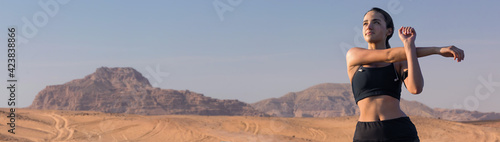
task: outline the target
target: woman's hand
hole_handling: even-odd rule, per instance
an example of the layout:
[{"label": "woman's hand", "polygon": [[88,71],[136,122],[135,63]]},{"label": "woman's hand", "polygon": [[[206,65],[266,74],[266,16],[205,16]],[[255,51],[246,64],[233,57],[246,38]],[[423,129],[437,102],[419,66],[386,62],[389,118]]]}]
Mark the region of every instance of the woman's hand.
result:
[{"label": "woman's hand", "polygon": [[401,27],[399,30],[399,36],[403,43],[409,43],[413,44],[415,42],[416,36],[416,30],[415,32],[414,28],[410,27]]},{"label": "woman's hand", "polygon": [[465,59],[464,58],[465,55],[463,50],[456,47],[452,45],[453,46],[441,47],[438,53],[444,57],[454,57],[454,60],[457,60],[457,62],[460,62]]}]

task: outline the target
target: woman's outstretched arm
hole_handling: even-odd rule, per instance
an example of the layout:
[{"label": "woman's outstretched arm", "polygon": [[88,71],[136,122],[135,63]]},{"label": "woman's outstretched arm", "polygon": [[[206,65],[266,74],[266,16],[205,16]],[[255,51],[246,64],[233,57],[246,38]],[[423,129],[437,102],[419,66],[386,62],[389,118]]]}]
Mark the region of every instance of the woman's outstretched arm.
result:
[{"label": "woman's outstretched arm", "polygon": [[408,75],[406,79],[404,80],[405,84],[406,87],[409,92],[413,94],[418,94],[422,92],[424,84],[424,80],[421,71],[418,60],[417,53],[415,45],[416,34],[415,30],[411,27],[401,27],[399,30],[399,36],[403,43],[407,60]]},{"label": "woman's outstretched arm", "polygon": [[[457,62],[461,62],[464,58],[465,55],[463,50],[452,45],[453,46],[437,47],[416,47],[417,55],[418,58],[423,57],[435,54],[443,55],[441,56],[445,57],[454,57],[454,60],[457,60]],[[405,61],[407,60],[406,55],[405,53],[401,53],[397,54],[391,54],[395,57],[391,57],[395,60],[398,61]],[[395,47],[398,48],[404,48],[402,47]]]},{"label": "woman's outstretched arm", "polygon": [[[392,63],[402,61],[406,61],[407,59],[406,53],[404,47],[398,47],[386,49],[369,50],[364,48],[354,47],[349,50],[346,55],[346,60],[348,65],[351,66],[362,65],[377,62],[383,62]],[[423,57],[435,54],[441,55],[445,57],[452,57],[459,62],[464,59],[464,51],[454,46],[446,46],[444,47],[417,47],[416,49],[417,57]]]}]

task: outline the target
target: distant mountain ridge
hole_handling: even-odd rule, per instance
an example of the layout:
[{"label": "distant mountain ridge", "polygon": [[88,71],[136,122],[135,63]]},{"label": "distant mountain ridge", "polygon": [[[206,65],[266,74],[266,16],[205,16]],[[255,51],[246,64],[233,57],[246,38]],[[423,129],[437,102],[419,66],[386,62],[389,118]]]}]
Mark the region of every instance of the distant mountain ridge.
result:
[{"label": "distant mountain ridge", "polygon": [[335,85],[327,84],[322,84],[313,86],[308,89],[298,92],[292,92],[285,95],[279,98],[273,98],[260,101],[252,104],[256,109],[264,112],[268,114],[273,116],[288,117],[326,117],[349,116],[359,114],[359,110],[358,110],[353,98],[348,90],[351,86],[348,84],[339,84]]},{"label": "distant mountain ridge", "polygon": [[61,85],[54,85],[48,86],[37,94],[32,104],[27,108],[36,109],[75,110],[84,110],[97,111],[111,113],[126,113],[146,115],[184,114],[207,115],[240,115],[263,116],[264,114],[256,110],[246,103],[236,100],[223,100],[215,99],[187,90],[178,90],[154,88],[150,85],[149,81],[133,68],[115,68],[101,67],[91,74],[81,79],[77,79]]},{"label": "distant mountain ridge", "polygon": [[[124,113],[146,115],[184,114],[203,115],[234,115],[257,116],[300,117],[331,117],[359,115],[359,110],[353,98],[350,84],[344,83],[327,83],[319,84],[298,92],[292,92],[278,98],[272,98],[263,100],[252,104],[248,104],[237,100],[224,100],[216,99],[197,93],[186,90],[161,89],[152,87],[148,80],[133,68],[115,68],[101,67],[91,74],[81,79],[76,79],[60,85],[54,85],[48,86],[37,94],[32,104],[27,108],[36,109],[75,110],[84,110],[97,111],[109,113]],[[408,101],[401,99],[401,109],[408,115],[412,115],[443,119],[455,121],[466,121],[500,119],[500,113],[485,113],[474,111],[442,109],[433,109],[421,103],[414,101]]]},{"label": "distant mountain ridge", "polygon": [[[283,117],[333,117],[344,116],[359,115],[359,110],[354,100],[350,84],[346,83],[325,83],[316,85],[299,92],[292,92],[278,98],[273,98],[267,99],[251,104],[255,108],[269,115]],[[485,113],[474,111],[442,109],[433,109],[423,104],[416,101],[409,101],[401,99],[400,104],[402,110],[408,115],[412,115],[443,119],[455,121],[462,121],[485,120],[500,119],[500,113]]]}]

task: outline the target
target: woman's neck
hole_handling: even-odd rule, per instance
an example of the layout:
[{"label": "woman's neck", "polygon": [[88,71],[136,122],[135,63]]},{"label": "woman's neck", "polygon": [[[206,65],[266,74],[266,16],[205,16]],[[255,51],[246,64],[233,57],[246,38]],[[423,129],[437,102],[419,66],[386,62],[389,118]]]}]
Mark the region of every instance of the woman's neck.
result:
[{"label": "woman's neck", "polygon": [[379,42],[375,43],[368,43],[368,49],[386,49],[386,45],[385,42]]}]

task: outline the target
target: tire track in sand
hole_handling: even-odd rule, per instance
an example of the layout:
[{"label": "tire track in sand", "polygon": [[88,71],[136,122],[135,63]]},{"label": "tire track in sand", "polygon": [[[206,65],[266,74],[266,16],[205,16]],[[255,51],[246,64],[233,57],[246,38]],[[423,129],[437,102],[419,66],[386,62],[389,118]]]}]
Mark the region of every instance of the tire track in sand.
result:
[{"label": "tire track in sand", "polygon": [[146,139],[154,136],[163,131],[167,125],[164,124],[165,122],[161,120],[159,120],[153,128],[149,131],[143,135],[137,138],[139,140]]},{"label": "tire track in sand", "polygon": [[55,113],[51,113],[53,114],[47,115],[52,118],[55,122],[54,126],[57,131],[57,136],[56,134],[55,138],[52,138],[51,141],[66,141],[70,139],[73,136],[74,130],[69,128],[68,125],[68,120],[65,118]]},{"label": "tire track in sand", "polygon": [[321,130],[316,129],[312,128],[308,128],[308,130],[313,136],[313,138],[317,138],[315,137],[321,138],[321,141],[325,141],[327,139],[327,135]]},{"label": "tire track in sand", "polygon": [[245,127],[244,132],[248,132],[251,131],[249,132],[253,131],[252,133],[255,135],[257,135],[259,131],[259,125],[256,123],[255,122],[249,123],[246,121],[241,122],[245,125]]}]

